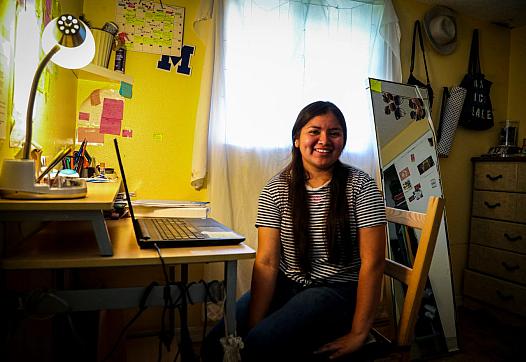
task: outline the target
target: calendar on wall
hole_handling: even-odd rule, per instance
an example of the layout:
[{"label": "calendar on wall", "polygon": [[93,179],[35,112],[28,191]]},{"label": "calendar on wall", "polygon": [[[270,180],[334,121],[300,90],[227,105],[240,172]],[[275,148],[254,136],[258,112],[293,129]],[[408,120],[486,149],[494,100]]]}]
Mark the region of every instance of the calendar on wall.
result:
[{"label": "calendar on wall", "polygon": [[181,7],[165,5],[160,2],[133,0],[116,0],[116,22],[119,27],[119,32],[125,32],[127,37],[126,46],[127,50],[142,52],[175,56],[181,56],[181,50],[183,46],[184,21],[185,15],[185,8]]}]

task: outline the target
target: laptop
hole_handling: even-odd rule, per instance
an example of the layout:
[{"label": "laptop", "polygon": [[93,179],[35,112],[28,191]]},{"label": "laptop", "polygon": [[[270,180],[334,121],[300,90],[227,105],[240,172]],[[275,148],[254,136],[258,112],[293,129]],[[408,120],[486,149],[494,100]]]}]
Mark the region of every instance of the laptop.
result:
[{"label": "laptop", "polygon": [[235,245],[241,243],[245,238],[218,222],[211,218],[151,217],[136,218],[134,213],[117,140],[118,139],[114,139],[114,144],[126,197],[138,246],[142,249],[154,248],[155,244],[160,248],[185,247],[215,246],[220,245]]}]

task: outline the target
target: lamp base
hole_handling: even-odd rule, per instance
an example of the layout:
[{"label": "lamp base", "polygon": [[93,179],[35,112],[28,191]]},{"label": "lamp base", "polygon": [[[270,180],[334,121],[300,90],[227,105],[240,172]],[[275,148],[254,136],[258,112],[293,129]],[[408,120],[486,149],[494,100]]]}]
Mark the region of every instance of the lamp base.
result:
[{"label": "lamp base", "polygon": [[35,167],[34,160],[30,159],[23,159],[21,160],[3,160],[2,171],[0,175],[0,193],[1,197],[11,199],[73,199],[86,197],[87,193],[87,186],[85,180],[77,180],[75,186],[55,187],[51,187],[47,184],[35,183]]}]

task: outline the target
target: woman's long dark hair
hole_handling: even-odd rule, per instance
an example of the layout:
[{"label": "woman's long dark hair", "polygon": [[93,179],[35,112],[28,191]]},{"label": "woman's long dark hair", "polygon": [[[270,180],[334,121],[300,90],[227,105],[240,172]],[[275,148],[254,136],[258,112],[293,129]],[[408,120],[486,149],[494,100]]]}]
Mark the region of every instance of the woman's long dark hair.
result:
[{"label": "woman's long dark hair", "polygon": [[[324,101],[317,101],[308,105],[300,111],[292,130],[292,157],[291,161],[281,174],[288,180],[289,196],[289,204],[291,208],[294,240],[297,254],[302,272],[309,273],[311,269],[309,254],[311,240],[309,232],[310,216],[308,205],[308,199],[305,184],[309,177],[304,168],[300,149],[294,146],[294,141],[299,138],[301,129],[314,117],[331,113],[336,117],[343,132],[345,146],[347,138],[347,130],[344,116],[337,106],[330,102]],[[351,245],[348,204],[346,194],[346,189],[348,174],[348,169],[339,160],[334,163],[332,179],[330,185],[330,200],[326,226],[326,237],[329,262],[336,263],[347,261],[344,256],[350,257]]]}]

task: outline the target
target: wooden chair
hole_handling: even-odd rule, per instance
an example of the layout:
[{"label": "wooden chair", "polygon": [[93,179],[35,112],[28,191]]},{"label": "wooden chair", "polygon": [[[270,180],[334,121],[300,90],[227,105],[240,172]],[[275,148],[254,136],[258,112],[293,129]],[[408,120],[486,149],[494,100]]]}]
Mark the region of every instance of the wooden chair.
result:
[{"label": "wooden chair", "polygon": [[413,340],[415,327],[436,243],[444,207],[444,201],[441,197],[430,196],[426,213],[412,212],[386,207],[387,221],[421,230],[418,246],[412,267],[408,267],[389,259],[385,261],[385,274],[403,283],[407,287],[396,331],[395,337],[390,340],[383,335],[374,328],[371,333],[377,341],[367,344],[359,354],[365,360],[395,360],[408,361],[410,357],[410,348]]}]

